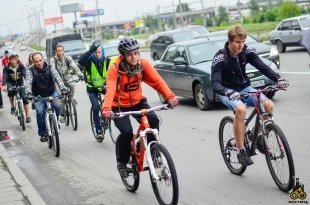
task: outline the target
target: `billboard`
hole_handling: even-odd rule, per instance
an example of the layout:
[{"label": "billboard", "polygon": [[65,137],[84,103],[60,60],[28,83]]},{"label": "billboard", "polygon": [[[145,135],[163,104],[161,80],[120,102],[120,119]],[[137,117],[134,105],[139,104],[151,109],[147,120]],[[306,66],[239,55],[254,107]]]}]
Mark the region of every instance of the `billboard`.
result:
[{"label": "billboard", "polygon": [[99,9],[97,10],[96,9],[92,10],[80,11],[81,17],[88,17],[100,15],[104,15],[104,9]]},{"label": "billboard", "polygon": [[72,3],[74,4],[61,5],[61,13],[69,13],[78,12],[80,11],[80,7],[78,3]]},{"label": "billboard", "polygon": [[44,19],[44,23],[45,25],[56,24],[63,23],[63,19],[60,15],[59,17],[48,18]]}]

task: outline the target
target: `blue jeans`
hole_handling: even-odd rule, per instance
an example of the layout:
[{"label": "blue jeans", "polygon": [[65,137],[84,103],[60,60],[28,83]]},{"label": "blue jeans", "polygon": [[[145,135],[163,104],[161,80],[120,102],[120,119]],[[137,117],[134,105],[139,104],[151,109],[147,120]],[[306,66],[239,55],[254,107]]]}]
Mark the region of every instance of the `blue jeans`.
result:
[{"label": "blue jeans", "polygon": [[[226,106],[231,110],[234,111],[238,104],[244,103],[245,105],[253,107],[258,104],[258,101],[256,97],[252,95],[249,95],[249,97],[245,99],[243,98],[240,100],[228,100],[230,99],[226,96],[219,96],[222,103]],[[238,92],[241,93],[254,92],[257,90],[249,86],[244,89]],[[261,97],[262,102],[265,103],[265,102],[267,98],[266,96],[262,94]]]},{"label": "blue jeans", "polygon": [[[46,132],[45,119],[45,113],[47,106],[45,101],[41,101],[41,100],[35,102],[36,112],[37,123],[38,129],[38,135],[41,136],[47,134]],[[55,110],[57,116],[57,120],[59,118],[60,110],[60,104],[59,99],[57,99],[55,98],[51,103],[52,106]],[[52,95],[52,96],[56,96],[59,95],[57,91],[54,91]]]},{"label": "blue jeans", "polygon": [[98,91],[90,91],[89,93],[88,91],[89,98],[92,106],[93,114],[93,120],[95,124],[96,130],[97,133],[100,129],[101,131],[100,119],[99,115],[100,107],[98,100]]}]

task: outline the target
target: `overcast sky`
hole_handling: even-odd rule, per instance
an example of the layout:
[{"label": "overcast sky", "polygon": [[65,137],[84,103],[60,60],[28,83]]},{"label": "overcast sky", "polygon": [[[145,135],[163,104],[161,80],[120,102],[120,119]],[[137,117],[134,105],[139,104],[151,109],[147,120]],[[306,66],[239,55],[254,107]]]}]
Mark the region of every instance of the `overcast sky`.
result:
[{"label": "overcast sky", "polygon": [[[75,3],[83,4],[84,10],[96,9],[96,0],[10,0],[5,2],[1,2],[0,13],[0,37],[9,33],[21,33],[27,30],[28,25],[27,16],[28,14],[33,12],[35,9],[40,10],[40,3],[43,2],[44,17],[48,18],[60,16],[59,5],[65,5]],[[98,0],[98,7],[104,9],[105,14],[100,17],[100,22],[103,23],[113,22],[123,20],[131,20],[138,16],[142,16],[144,14],[156,14],[157,5],[162,10],[171,10],[173,1],[176,6],[180,0]],[[217,6],[224,5],[224,6],[233,4],[237,0],[202,0],[204,7]],[[63,14],[64,20],[64,27],[72,27],[72,23],[74,20],[74,16],[73,12],[68,14]],[[199,9],[201,8],[200,0],[182,0],[182,3],[186,3],[190,4],[190,8]],[[50,31],[55,27],[52,25],[47,26],[47,30]],[[82,18],[84,19],[93,20],[93,17]],[[81,20],[79,12],[77,14],[78,20]],[[60,23],[57,27],[62,27]]]}]

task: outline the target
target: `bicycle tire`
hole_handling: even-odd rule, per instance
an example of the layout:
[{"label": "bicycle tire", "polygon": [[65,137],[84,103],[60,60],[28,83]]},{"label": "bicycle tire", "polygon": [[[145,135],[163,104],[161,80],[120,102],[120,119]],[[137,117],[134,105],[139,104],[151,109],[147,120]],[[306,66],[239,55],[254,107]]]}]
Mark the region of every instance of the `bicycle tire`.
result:
[{"label": "bicycle tire", "polygon": [[[293,159],[289,145],[285,136],[281,129],[275,123],[271,123],[266,126],[266,130],[265,147],[266,152],[265,155],[267,164],[272,177],[277,186],[284,192],[287,192],[293,188],[295,175],[295,171]],[[288,170],[281,170],[277,171],[276,168],[284,168]]]},{"label": "bicycle tire", "polygon": [[18,117],[21,127],[22,125],[22,130],[25,130],[25,119],[23,111],[23,107],[22,102],[18,102],[18,109],[17,107],[19,114],[18,112]]},{"label": "bicycle tire", "polygon": [[78,127],[77,114],[76,105],[74,101],[74,100],[75,99],[69,101],[69,112],[71,124],[74,131],[76,131]]},{"label": "bicycle tire", "polygon": [[93,135],[93,136],[97,142],[96,135],[96,128],[95,124],[93,120],[93,107],[91,107],[90,112],[90,119],[91,127]]},{"label": "bicycle tire", "polygon": [[134,193],[138,189],[140,181],[140,174],[139,172],[134,158],[131,156],[129,161],[127,164],[128,172],[128,176],[129,177],[125,178],[120,175],[123,183],[126,189],[130,192]]},{"label": "bicycle tire", "polygon": [[247,167],[240,164],[237,157],[237,149],[234,135],[233,126],[233,118],[228,116],[226,116],[221,120],[219,128],[219,141],[221,153],[223,157],[225,163],[227,167],[232,174],[238,175],[242,175],[245,171]]},{"label": "bicycle tire", "polygon": [[52,146],[54,153],[55,157],[59,157],[60,151],[59,136],[58,127],[57,129],[58,124],[57,123],[56,116],[54,115],[50,115],[49,118],[50,125],[51,131],[51,136]]},{"label": "bicycle tire", "polygon": [[[107,131],[108,131],[108,135],[109,133],[111,139],[114,144],[115,144],[118,136],[119,136],[120,132],[116,126],[114,125],[114,121],[111,119],[107,120],[104,120],[103,124],[104,122],[103,128],[105,136]],[[103,119],[103,116],[100,117]]]},{"label": "bicycle tire", "polygon": [[[151,145],[151,155],[156,174],[159,179],[160,180],[154,181],[150,172],[150,178],[153,190],[157,200],[158,200],[159,204],[166,205],[170,204],[173,205],[178,203],[179,195],[179,191],[178,180],[176,170],[171,156],[166,148],[162,144],[156,143]],[[169,192],[170,189],[170,194]]]},{"label": "bicycle tire", "polygon": [[69,104],[70,103],[66,102],[65,107],[65,112],[66,126],[69,126],[70,122],[70,115],[69,108]]}]

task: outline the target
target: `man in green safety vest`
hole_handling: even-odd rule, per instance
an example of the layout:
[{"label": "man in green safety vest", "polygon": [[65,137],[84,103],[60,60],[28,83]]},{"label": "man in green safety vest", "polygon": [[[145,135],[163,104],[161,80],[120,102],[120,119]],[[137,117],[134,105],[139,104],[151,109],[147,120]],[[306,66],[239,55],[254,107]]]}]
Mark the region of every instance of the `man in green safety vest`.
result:
[{"label": "man in green safety vest", "polygon": [[93,120],[95,124],[96,130],[96,138],[98,142],[102,142],[104,138],[102,127],[100,125],[100,120],[99,116],[100,106],[98,100],[98,93],[102,93],[105,94],[105,90],[106,76],[109,65],[113,63],[116,58],[110,58],[112,59],[105,58],[104,51],[99,40],[95,40],[90,47],[89,51],[82,55],[78,61],[79,64],[85,68],[84,73],[85,78],[85,82],[87,86],[87,92],[91,103],[93,108]]}]

